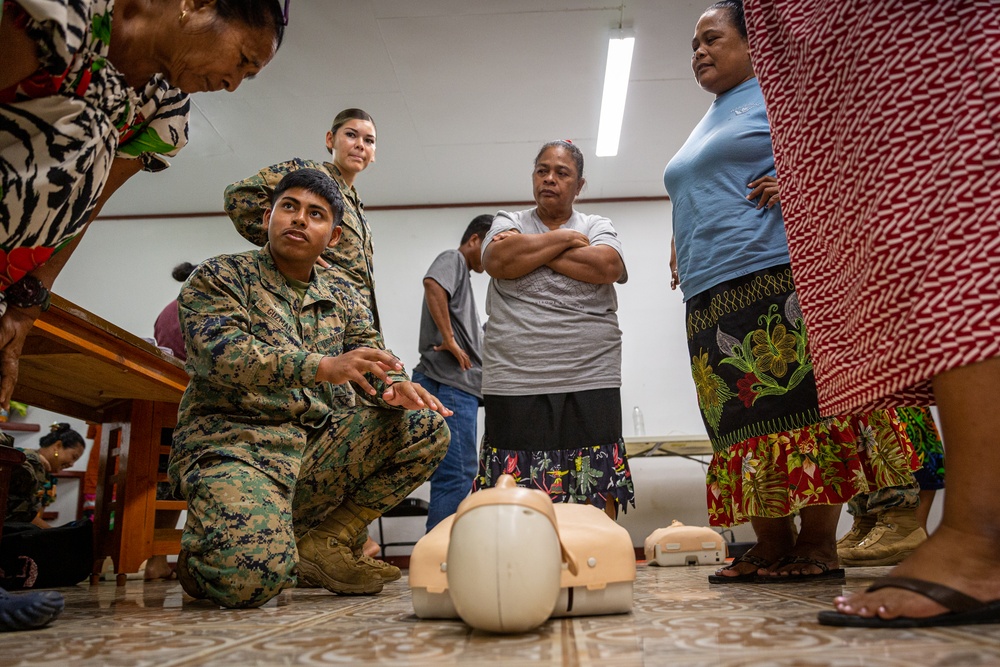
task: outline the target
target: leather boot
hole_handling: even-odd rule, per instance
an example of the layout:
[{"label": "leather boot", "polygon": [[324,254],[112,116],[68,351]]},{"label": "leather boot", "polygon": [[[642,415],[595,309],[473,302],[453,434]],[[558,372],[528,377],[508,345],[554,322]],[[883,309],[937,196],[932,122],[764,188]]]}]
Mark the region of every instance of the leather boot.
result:
[{"label": "leather boot", "polygon": [[876,566],[895,565],[910,555],[917,546],[927,539],[927,535],[916,519],[915,509],[907,509],[895,508],[879,514],[875,525],[862,541],[855,547],[838,552],[842,564],[850,566]]},{"label": "leather boot", "polygon": [[386,583],[395,581],[401,578],[401,570],[397,567],[385,561],[373,558],[363,554],[364,553],[360,551],[354,554],[359,563],[364,566],[369,568],[374,572]]},{"label": "leather boot", "polygon": [[[367,540],[367,532],[363,531],[352,547],[352,553],[359,564],[370,569],[380,577],[385,584],[401,578],[401,570],[387,562],[367,556],[363,551],[363,547]],[[321,582],[308,579],[300,574],[298,584],[298,588],[323,588]]]},{"label": "leather boot", "polygon": [[374,568],[355,557],[352,548],[358,537],[366,528],[369,523],[380,516],[379,512],[356,505],[353,501],[345,499],[320,525],[307,532],[296,544],[299,554],[298,577],[303,587],[319,586],[338,594],[375,594],[383,589],[383,579]]},{"label": "leather boot", "polygon": [[849,532],[840,538],[836,544],[839,556],[842,560],[844,551],[856,547],[876,525],[877,519],[875,515],[853,516],[853,524]]},{"label": "leather boot", "polygon": [[395,581],[401,578],[401,570],[385,561],[381,560],[365,555],[363,550],[368,538],[368,532],[364,530],[352,546],[352,552],[358,561],[378,573],[385,583]]}]

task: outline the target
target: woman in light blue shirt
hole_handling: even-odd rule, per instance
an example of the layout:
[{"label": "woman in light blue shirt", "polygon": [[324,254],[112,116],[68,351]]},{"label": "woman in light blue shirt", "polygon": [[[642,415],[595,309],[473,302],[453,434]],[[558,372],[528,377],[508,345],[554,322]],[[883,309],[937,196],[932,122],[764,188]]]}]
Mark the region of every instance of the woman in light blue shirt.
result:
[{"label": "woman in light blue shirt", "polygon": [[[764,100],[750,61],[742,2],[726,0],[710,7],[700,18],[692,42],[692,69],[700,86],[717,97],[706,114],[665,169],[664,182],[672,201],[675,255],[671,259],[674,288],[679,284],[684,295],[691,366],[702,416],[715,452],[707,476],[709,517],[712,525],[729,526],[750,520],[758,539],[753,549],[709,578],[711,583],[793,581],[842,578],[835,540],[842,502],[878,487],[911,484],[912,448],[893,412],[876,412],[858,416],[821,418],[803,318],[795,291],[779,201],[780,196]],[[867,444],[892,454],[878,461],[867,459]],[[791,518],[797,511],[803,522],[797,536]]]}]

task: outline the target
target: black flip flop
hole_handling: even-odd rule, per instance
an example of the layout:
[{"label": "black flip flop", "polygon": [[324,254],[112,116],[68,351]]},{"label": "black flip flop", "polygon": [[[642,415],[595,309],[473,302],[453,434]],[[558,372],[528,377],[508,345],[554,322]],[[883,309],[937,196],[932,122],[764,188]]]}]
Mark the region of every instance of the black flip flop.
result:
[{"label": "black flip flop", "polygon": [[770,567],[780,567],[793,564],[808,564],[819,568],[822,572],[814,574],[806,574],[764,575],[758,575],[756,583],[799,583],[813,581],[828,581],[841,582],[845,581],[845,570],[841,568],[831,569],[824,563],[815,559],[802,556],[785,556]]},{"label": "black flip flop", "polygon": [[869,618],[832,611],[823,611],[818,614],[819,624],[846,627],[883,628],[912,628],[1000,623],[1000,600],[983,602],[947,586],[918,579],[902,577],[885,577],[868,586],[867,593],[884,588],[899,588],[917,593],[946,607],[949,611],[934,616],[921,618],[903,617],[884,619],[876,616]]},{"label": "black flip flop", "polygon": [[[708,576],[708,580],[710,584],[751,583],[756,583],[757,574],[757,570],[752,571],[741,575],[731,576],[713,574]],[[757,566],[757,568],[767,568],[771,563],[760,557],[748,553],[744,553],[723,569],[729,570],[741,563],[746,562]]]}]

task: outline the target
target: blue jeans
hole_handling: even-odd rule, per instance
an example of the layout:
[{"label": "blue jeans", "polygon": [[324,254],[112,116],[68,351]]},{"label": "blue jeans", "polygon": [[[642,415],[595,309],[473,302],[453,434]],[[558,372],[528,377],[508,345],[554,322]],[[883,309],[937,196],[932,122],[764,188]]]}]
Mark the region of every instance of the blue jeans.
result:
[{"label": "blue jeans", "polygon": [[451,440],[446,455],[430,478],[431,489],[426,530],[429,531],[442,520],[455,512],[459,504],[470,492],[478,469],[477,422],[479,399],[474,395],[436,381],[414,370],[411,378],[440,400],[443,404],[455,413],[445,420],[451,432]]}]

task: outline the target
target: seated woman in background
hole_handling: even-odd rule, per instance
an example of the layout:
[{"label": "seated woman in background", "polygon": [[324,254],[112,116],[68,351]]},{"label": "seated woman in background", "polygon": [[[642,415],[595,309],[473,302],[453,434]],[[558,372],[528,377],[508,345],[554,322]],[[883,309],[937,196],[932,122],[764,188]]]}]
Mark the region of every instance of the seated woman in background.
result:
[{"label": "seated woman in background", "polygon": [[585,182],[583,175],[584,160],[580,149],[566,140],[546,143],[535,158],[533,181],[536,208],[511,213],[500,210],[483,242],[483,265],[490,276],[483,356],[483,388],[486,421],[476,488],[492,487],[501,474],[512,474],[520,486],[542,489],[556,502],[590,502],[616,518],[618,508],[634,502],[634,492],[622,437],[621,387],[621,332],[618,326],[615,284],[627,281],[621,244],[609,219],[576,211],[573,205]]},{"label": "seated woman in background", "polygon": [[37,450],[21,450],[27,458],[21,467],[12,473],[4,523],[15,522],[32,523],[40,528],[51,527],[42,518],[42,510],[54,501],[56,496],[56,478],[52,475],[73,466],[85,452],[85,442],[82,436],[65,423],[56,423],[51,426],[51,431],[40,439],[41,447]]},{"label": "seated woman in background", "polygon": [[[85,440],[65,423],[52,424],[51,432],[41,438],[39,450],[21,450],[27,458],[20,467],[12,471],[0,549],[0,585],[7,589],[28,589],[75,585],[87,577],[93,566],[93,529],[90,521],[84,520],[53,528],[42,518],[42,511],[56,499],[56,479],[53,475],[73,466],[85,453]],[[0,630],[22,629],[46,623],[62,610],[62,596],[55,592],[41,592],[11,597],[0,587]]]},{"label": "seated woman in background", "polygon": [[[179,361],[186,361],[186,352],[180,326],[178,303],[176,298],[165,306],[154,323],[154,339],[158,347],[168,349]],[[144,570],[144,580],[176,579],[176,573],[165,555],[152,555],[147,561]],[[176,528],[180,518],[181,510],[164,510],[156,512],[154,529],[169,529]],[[184,283],[198,266],[189,262],[184,262],[174,267],[171,274],[174,280]],[[158,482],[156,496],[156,500],[181,500],[172,494],[168,482]],[[159,472],[166,473],[165,461]]]}]

